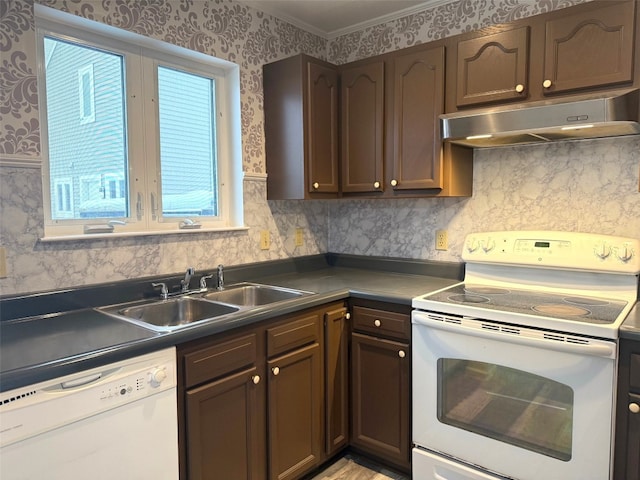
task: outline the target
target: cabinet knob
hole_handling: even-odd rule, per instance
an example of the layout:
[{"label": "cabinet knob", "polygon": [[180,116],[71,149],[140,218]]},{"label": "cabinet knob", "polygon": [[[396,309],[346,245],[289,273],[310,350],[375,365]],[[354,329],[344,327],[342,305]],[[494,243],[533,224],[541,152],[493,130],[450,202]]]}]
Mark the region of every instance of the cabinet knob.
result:
[{"label": "cabinet knob", "polygon": [[348,311],[345,315],[345,319],[349,320],[351,317],[351,315]]},{"label": "cabinet knob", "polygon": [[396,179],[392,179],[390,183],[392,187],[396,187],[398,185],[398,181]]},{"label": "cabinet knob", "polygon": [[524,90],[524,85],[520,84],[518,84],[517,86],[516,84],[515,91],[518,93],[522,93]]},{"label": "cabinet knob", "polygon": [[318,182],[314,182],[312,186],[313,186],[314,189],[318,189],[319,188],[319,184]]},{"label": "cabinet knob", "polygon": [[406,355],[404,351],[402,350],[401,349],[398,353],[399,357],[401,358],[405,358]]},{"label": "cabinet knob", "polygon": [[543,85],[544,88],[550,88],[552,84],[551,80],[547,80],[549,79],[545,80],[544,80],[542,85]]},{"label": "cabinet knob", "polygon": [[279,375],[280,371],[279,367],[274,367],[273,369],[272,367],[272,372],[274,376],[275,376]]},{"label": "cabinet knob", "polygon": [[381,321],[378,319],[377,318],[374,322],[374,324],[376,327],[380,327],[381,325]]},{"label": "cabinet knob", "polygon": [[380,188],[380,182],[376,181],[375,181],[373,185],[374,188],[376,189]]},{"label": "cabinet knob", "polygon": [[640,405],[639,405],[636,403],[630,403],[629,406],[629,410],[630,412],[635,414],[640,413]]},{"label": "cabinet knob", "polygon": [[257,385],[260,381],[261,380],[259,375],[255,375],[253,376],[252,377],[252,382]]}]

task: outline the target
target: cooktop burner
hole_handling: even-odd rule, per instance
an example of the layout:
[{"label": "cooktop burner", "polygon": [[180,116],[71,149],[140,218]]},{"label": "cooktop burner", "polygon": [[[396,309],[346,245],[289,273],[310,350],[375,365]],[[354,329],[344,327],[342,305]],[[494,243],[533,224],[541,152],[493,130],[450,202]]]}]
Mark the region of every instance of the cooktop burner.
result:
[{"label": "cooktop burner", "polygon": [[464,305],[484,309],[519,313],[534,316],[542,316],[598,324],[607,324],[614,323],[628,303],[624,301],[600,298],[572,296],[525,290],[510,289],[468,284],[460,284],[430,295],[424,298],[431,301],[448,304]]}]

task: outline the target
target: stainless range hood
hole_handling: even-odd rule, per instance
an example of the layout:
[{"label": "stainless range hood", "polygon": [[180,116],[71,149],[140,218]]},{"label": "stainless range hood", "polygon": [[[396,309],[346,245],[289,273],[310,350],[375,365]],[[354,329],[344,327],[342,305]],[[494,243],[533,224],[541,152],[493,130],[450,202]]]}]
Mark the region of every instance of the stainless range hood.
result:
[{"label": "stainless range hood", "polygon": [[639,90],[635,89],[595,96],[574,97],[570,100],[533,102],[522,105],[513,105],[459,112],[440,116],[443,136],[445,141],[475,148],[549,142],[570,139],[578,139],[640,134]]}]

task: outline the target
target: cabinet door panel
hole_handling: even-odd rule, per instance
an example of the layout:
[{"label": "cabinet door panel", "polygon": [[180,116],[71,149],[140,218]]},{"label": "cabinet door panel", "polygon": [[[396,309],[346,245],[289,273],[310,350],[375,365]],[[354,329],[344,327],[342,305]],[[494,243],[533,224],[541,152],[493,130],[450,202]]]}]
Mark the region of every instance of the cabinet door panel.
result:
[{"label": "cabinet door panel", "polygon": [[[380,61],[372,64],[347,68],[342,71],[341,97],[342,113],[342,163],[343,167],[342,184],[342,192],[366,192],[377,191],[382,188],[384,132],[384,62]],[[379,182],[379,187],[375,187],[375,182]]]},{"label": "cabinet door panel", "polygon": [[442,188],[443,184],[439,117],[444,111],[444,47],[435,49],[425,50],[396,57],[394,61],[394,171],[391,185],[397,190],[411,189]]},{"label": "cabinet door panel", "polygon": [[410,408],[409,363],[411,357],[408,345],[354,333],[352,337],[352,445],[375,454],[406,468],[409,466],[410,441],[409,412]]},{"label": "cabinet door panel", "polygon": [[318,464],[321,456],[323,423],[321,412],[322,384],[320,347],[317,343],[274,359],[268,362],[268,397],[269,479],[274,480],[284,480],[297,478]]},{"label": "cabinet door panel", "polygon": [[[457,103],[458,107],[496,101],[519,100],[525,98],[528,87],[529,27],[523,27],[512,30],[488,35],[463,41],[458,44],[457,57]],[[519,84],[522,88],[516,88]]]},{"label": "cabinet door panel", "polygon": [[307,143],[308,155],[308,192],[328,192],[337,193],[339,189],[338,172],[338,75],[335,70],[309,61],[307,65],[308,71],[308,127],[307,131],[308,139]]},{"label": "cabinet door panel", "polygon": [[567,16],[546,22],[546,31],[544,69],[544,79],[551,82],[550,87],[545,89],[545,93],[554,93],[584,88],[604,86],[618,83],[631,82],[633,78],[633,30],[636,2],[630,1],[615,6],[608,2],[603,2],[604,8]]},{"label": "cabinet door panel", "polygon": [[346,445],[348,438],[348,349],[346,311],[344,306],[325,313],[325,386],[326,408],[325,431],[326,438],[325,451],[326,455],[330,456]]},{"label": "cabinet door panel", "polygon": [[259,372],[254,368],[187,391],[186,397],[188,476],[190,480],[234,479],[243,480],[264,480],[266,467],[264,416],[259,392],[262,386],[254,383],[254,377]]}]

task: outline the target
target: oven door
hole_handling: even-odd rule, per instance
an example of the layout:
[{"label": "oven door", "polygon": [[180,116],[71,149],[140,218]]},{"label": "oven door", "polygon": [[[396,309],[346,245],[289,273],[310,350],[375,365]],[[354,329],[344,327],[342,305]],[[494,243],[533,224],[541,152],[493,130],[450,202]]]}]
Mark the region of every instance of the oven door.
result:
[{"label": "oven door", "polygon": [[[614,342],[575,337],[486,321],[414,311],[412,315],[413,343],[413,442],[417,447],[439,452],[492,472],[522,480],[604,480],[610,478],[616,347]],[[430,477],[414,471],[414,479],[425,480]]]}]

